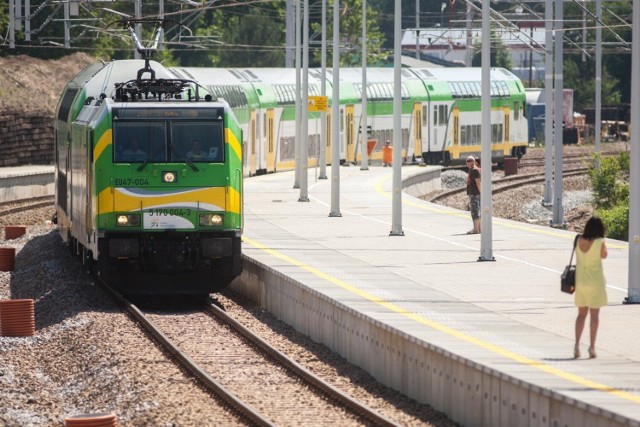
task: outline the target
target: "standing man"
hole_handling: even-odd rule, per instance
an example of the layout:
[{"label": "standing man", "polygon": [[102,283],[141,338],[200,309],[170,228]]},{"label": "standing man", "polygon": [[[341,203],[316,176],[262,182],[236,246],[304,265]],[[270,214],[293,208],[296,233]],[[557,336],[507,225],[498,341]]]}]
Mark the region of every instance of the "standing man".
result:
[{"label": "standing man", "polygon": [[472,156],[468,156],[466,160],[466,164],[469,170],[466,181],[467,186],[466,191],[469,196],[469,205],[471,216],[473,223],[473,229],[467,232],[467,234],[480,234],[480,208],[481,204],[480,202],[481,180],[480,170],[476,165],[476,159]]}]

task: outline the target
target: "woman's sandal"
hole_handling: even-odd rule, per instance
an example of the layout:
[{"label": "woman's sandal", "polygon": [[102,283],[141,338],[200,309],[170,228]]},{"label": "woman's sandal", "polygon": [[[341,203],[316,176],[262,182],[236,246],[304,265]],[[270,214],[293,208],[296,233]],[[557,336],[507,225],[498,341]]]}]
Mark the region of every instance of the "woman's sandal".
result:
[{"label": "woman's sandal", "polygon": [[597,356],[596,352],[594,351],[596,350],[591,347],[590,346],[588,350],[589,356],[589,358],[596,358]]},{"label": "woman's sandal", "polygon": [[579,346],[576,345],[574,348],[574,358],[576,359],[580,358],[581,355],[580,351]]}]

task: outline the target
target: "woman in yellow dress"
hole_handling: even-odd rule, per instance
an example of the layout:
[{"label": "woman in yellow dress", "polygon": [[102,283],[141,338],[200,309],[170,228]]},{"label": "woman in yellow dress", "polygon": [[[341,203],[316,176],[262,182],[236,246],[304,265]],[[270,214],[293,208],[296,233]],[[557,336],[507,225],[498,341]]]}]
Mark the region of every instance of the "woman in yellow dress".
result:
[{"label": "woman in yellow dress", "polygon": [[578,314],[575,325],[575,337],[574,358],[580,358],[580,339],[585,325],[587,314],[590,314],[590,346],[588,350],[590,359],[596,357],[595,345],[599,321],[599,312],[601,307],[607,305],[606,283],[603,270],[602,261],[608,254],[604,239],[605,231],[604,225],[601,219],[594,216],[589,219],[585,226],[583,234],[578,238],[576,252],[576,280],[575,303],[578,308]]}]

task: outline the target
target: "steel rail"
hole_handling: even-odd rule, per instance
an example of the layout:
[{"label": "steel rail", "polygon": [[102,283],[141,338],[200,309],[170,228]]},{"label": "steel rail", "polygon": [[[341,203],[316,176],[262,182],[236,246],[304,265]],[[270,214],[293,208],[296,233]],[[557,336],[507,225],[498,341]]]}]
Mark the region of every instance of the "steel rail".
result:
[{"label": "steel rail", "polygon": [[[519,181],[517,182],[498,187],[492,189],[492,194],[496,194],[507,190],[534,183],[543,182],[545,181],[544,173],[539,174],[532,174],[508,177],[506,178],[493,181],[492,184],[498,184],[509,181]],[[434,203],[447,197],[466,191],[466,187],[459,187],[434,196],[427,200],[428,201]],[[563,178],[565,177],[581,175],[587,172],[588,168],[578,168],[565,171],[563,174]]]},{"label": "steel rail", "polygon": [[387,418],[326,382],[269,344],[230,316],[214,303],[204,308],[207,314],[224,322],[252,344],[268,355],[273,360],[282,365],[291,372],[298,376],[302,380],[321,392],[330,399],[352,412],[357,414],[366,421],[369,425],[382,426],[390,426],[399,427],[400,425]]},{"label": "steel rail", "polygon": [[270,421],[249,405],[245,403],[233,393],[228,390],[207,373],[194,361],[180,350],[178,346],[157,328],[153,322],[147,318],[141,310],[107,285],[98,280],[99,284],[106,293],[114,299],[157,345],[184,370],[196,379],[204,388],[208,392],[214,395],[242,419],[252,425],[275,427]]},{"label": "steel rail", "polygon": [[[50,206],[53,208],[54,196],[39,196],[41,197],[36,197],[25,199],[12,200],[3,202],[0,203],[0,216],[4,216],[16,213],[27,211],[33,209]],[[4,209],[5,206],[12,206],[11,207]],[[13,206],[18,204],[21,206]]]}]

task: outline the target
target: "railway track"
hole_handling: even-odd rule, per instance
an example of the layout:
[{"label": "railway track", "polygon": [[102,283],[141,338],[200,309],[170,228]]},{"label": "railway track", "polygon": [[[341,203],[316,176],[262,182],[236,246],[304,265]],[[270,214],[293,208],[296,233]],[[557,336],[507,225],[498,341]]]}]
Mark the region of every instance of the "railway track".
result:
[{"label": "railway track", "polygon": [[[544,182],[545,178],[545,173],[533,173],[535,174],[519,175],[515,175],[492,181],[492,194],[496,194],[526,185],[535,183]],[[446,198],[466,191],[466,187],[460,187],[436,195],[426,200],[430,202],[436,203]],[[577,168],[564,171],[563,174],[563,178],[566,177],[586,174],[589,168]]]},{"label": "railway track", "polygon": [[55,199],[54,196],[41,196],[32,198],[0,202],[0,217],[44,207],[51,206],[52,208]]},{"label": "railway track", "polygon": [[198,310],[168,313],[141,309],[107,287],[106,292],[115,299],[152,339],[180,368],[191,376],[221,405],[236,414],[240,422],[251,425],[272,426],[323,425],[330,424],[341,425],[394,426],[398,425],[330,385],[283,354],[226,314],[222,309],[211,303]]}]

